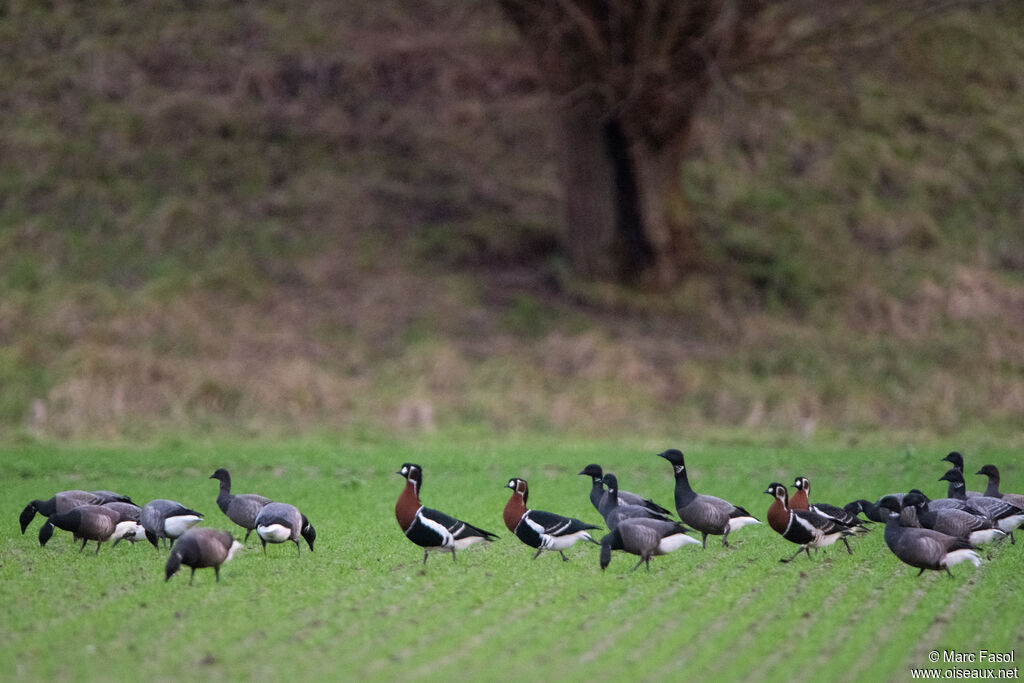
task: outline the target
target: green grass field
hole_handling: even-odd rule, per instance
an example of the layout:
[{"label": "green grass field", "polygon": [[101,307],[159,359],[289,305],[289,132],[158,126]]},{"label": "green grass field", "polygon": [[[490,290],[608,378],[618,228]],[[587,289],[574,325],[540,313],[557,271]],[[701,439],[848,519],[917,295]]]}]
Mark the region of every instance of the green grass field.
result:
[{"label": "green grass field", "polygon": [[[909,680],[911,667],[927,667],[932,649],[1022,651],[1024,602],[1019,596],[1024,544],[987,548],[981,568],[958,565],[953,579],[931,572],[919,578],[885,549],[881,528],[854,542],[854,556],[835,549],[785,565],[777,561],[796,549],[765,525],[736,531],[731,550],[712,540],[705,552],[690,546],[651,562],[651,571],[629,572],[637,558],[616,553],[607,572],[599,570],[597,546],[579,544],[569,551],[570,563],[548,554],[538,559],[503,527],[501,516],[511,475],[529,480],[532,506],[600,522],[587,497],[590,481],[575,474],[591,461],[617,473],[622,485],[671,506],[673,482],[669,465],[653,454],[673,444],[686,450],[694,488],[726,497],[763,519],[771,498],[762,492],[772,480],[790,484],[798,473],[812,478],[812,499],[838,503],[918,486],[938,497],[947,446],[758,447],[636,441],[583,442],[558,438],[508,439],[437,435],[425,438],[239,444],[172,441],[141,447],[8,445],[0,449],[0,472],[5,483],[0,544],[0,680],[341,679],[523,680],[568,679],[680,680],[714,675],[717,680]],[[142,543],[80,554],[67,533],[60,532],[41,550],[36,540],[40,517],[20,536],[15,518],[28,501],[71,488],[118,490],[140,502],[169,497],[207,513],[207,526],[237,530],[216,507],[217,482],[207,479],[220,466],[230,469],[236,493],[255,492],[300,506],[318,529],[317,550],[297,557],[291,544],[270,547],[264,558],[254,534],[247,550],[223,567],[218,585],[211,570],[200,570],[190,588],[186,570],[164,583],[166,552]],[[502,535],[498,542],[460,552],[457,563],[435,554],[423,568],[421,550],[402,537],[392,509],[404,482],[394,473],[405,460],[424,466],[423,502]],[[1002,467],[1004,491],[1024,491],[1024,461],[1019,450],[966,451],[969,472],[990,461]],[[984,483],[968,472],[970,489]]]}]

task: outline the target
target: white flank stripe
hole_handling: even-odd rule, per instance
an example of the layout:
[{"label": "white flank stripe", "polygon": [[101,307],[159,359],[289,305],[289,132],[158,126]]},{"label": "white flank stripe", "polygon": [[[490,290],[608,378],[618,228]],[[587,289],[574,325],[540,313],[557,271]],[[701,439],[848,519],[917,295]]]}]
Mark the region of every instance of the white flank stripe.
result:
[{"label": "white flank stripe", "polygon": [[[431,529],[441,536],[441,542],[439,545],[443,547],[452,547],[454,539],[450,531],[438,522],[432,520],[418,512],[417,517],[423,525]],[[469,545],[468,543],[461,546],[455,545],[456,549],[460,549]],[[476,540],[480,540],[478,537]]]},{"label": "white flank stripe", "polygon": [[473,544],[484,540],[484,538],[480,536],[470,536],[452,541],[456,550],[461,550]]},{"label": "white flank stripe", "polygon": [[944,566],[949,567],[965,561],[969,561],[976,567],[980,566],[981,560],[975,551],[967,549],[962,549],[948,553],[945,558]]},{"label": "white flank stripe", "polygon": [[592,538],[585,530],[581,530],[572,534],[560,536],[542,535],[542,547],[551,550],[563,550],[570,547],[580,540],[584,539],[588,539],[592,540]]}]

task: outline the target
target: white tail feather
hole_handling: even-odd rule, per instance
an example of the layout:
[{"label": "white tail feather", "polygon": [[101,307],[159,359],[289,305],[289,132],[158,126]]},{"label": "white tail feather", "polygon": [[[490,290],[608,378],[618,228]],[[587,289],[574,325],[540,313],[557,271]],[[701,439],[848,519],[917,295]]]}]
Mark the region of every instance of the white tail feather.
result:
[{"label": "white tail feather", "polygon": [[673,551],[687,544],[702,544],[699,540],[683,534],[673,534],[664,538],[660,541],[657,549],[659,554],[665,554]]},{"label": "white tail feather", "polygon": [[953,566],[961,562],[969,561],[976,567],[980,566],[981,560],[980,556],[973,550],[967,549],[960,549],[948,553],[945,557],[944,566],[949,567]]},{"label": "white tail feather", "polygon": [[969,534],[969,541],[975,545],[990,542],[1007,537],[1005,533],[997,529],[986,529],[975,531]]},{"label": "white tail feather", "polygon": [[728,525],[729,532],[752,524],[760,524],[760,521],[752,517],[737,517],[729,520]]}]

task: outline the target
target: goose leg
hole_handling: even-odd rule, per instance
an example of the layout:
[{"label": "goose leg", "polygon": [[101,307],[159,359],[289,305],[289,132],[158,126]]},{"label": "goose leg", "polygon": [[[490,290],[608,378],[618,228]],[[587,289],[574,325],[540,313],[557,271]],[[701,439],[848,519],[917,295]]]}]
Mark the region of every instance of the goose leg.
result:
[{"label": "goose leg", "polygon": [[846,538],[842,537],[841,539],[846,547],[846,550],[847,548],[849,554],[852,555],[853,554],[848,542]]},{"label": "goose leg", "polygon": [[793,555],[787,558],[780,558],[780,562],[786,563],[790,562],[802,552],[807,548],[802,545]]},{"label": "goose leg", "polygon": [[451,553],[453,561],[454,564],[456,561],[456,557],[455,548],[454,545],[451,549]]},{"label": "goose leg", "polygon": [[921,568],[916,576],[919,577],[924,573],[925,569],[923,568]]},{"label": "goose leg", "polygon": [[535,560],[541,555],[543,549],[541,548],[539,548],[535,554],[532,559]]},{"label": "goose leg", "polygon": [[266,541],[261,537],[262,548],[264,553],[265,556],[266,554]]},{"label": "goose leg", "polygon": [[252,529],[247,529],[243,542],[243,545],[246,545],[249,537],[251,533]]},{"label": "goose leg", "polygon": [[950,578],[954,578],[954,576],[951,572],[948,567],[943,567]]},{"label": "goose leg", "polygon": [[215,572],[216,581],[219,583],[219,566],[214,566]]},{"label": "goose leg", "polygon": [[298,540],[293,541],[295,542],[297,550],[297,556],[301,556],[301,549]]},{"label": "goose leg", "polygon": [[723,547],[730,547],[727,541],[727,538],[729,534],[729,529],[728,524],[727,524],[724,530],[722,543]]},{"label": "goose leg", "polygon": [[194,566],[191,570],[189,585],[192,586],[193,582],[195,570]]},{"label": "goose leg", "polygon": [[103,541],[97,541],[97,546],[95,554],[98,555],[102,542]]},{"label": "goose leg", "polygon": [[702,532],[702,548],[706,550],[706,540],[708,535],[706,532]]},{"label": "goose leg", "polygon": [[425,565],[426,564],[429,553],[429,549],[425,549],[424,554],[423,564]]},{"label": "goose leg", "polygon": [[559,552],[562,558],[562,560],[567,562],[568,560],[568,559],[564,554],[564,552],[560,550]]},{"label": "goose leg", "polygon": [[80,549],[80,553],[85,550],[84,549],[84,548],[88,540],[83,538],[82,541],[82,543]]},{"label": "goose leg", "polygon": [[[804,546],[803,549],[805,552],[808,558],[811,559],[811,555],[808,546]],[[817,553],[817,547],[815,550],[816,550]],[[799,553],[800,552],[796,553],[799,554]]]}]

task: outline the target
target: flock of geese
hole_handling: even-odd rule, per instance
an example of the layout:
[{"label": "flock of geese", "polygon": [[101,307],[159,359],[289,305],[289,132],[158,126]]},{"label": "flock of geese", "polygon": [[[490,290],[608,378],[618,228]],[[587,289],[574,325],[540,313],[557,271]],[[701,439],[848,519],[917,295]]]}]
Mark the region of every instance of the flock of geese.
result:
[{"label": "flock of geese", "polygon": [[[884,542],[901,561],[920,570],[945,571],[964,560],[979,566],[978,544],[1002,541],[1024,523],[1024,495],[1001,493],[998,468],[987,464],[976,473],[989,479],[984,493],[966,491],[961,453],[952,452],[942,459],[953,466],[939,479],[948,482],[948,497],[931,500],[920,490],[882,495],[875,503],[861,498],[842,507],[809,501],[810,481],[796,476],[792,498],[785,485],[773,481],[764,492],[773,498],[766,517],[769,527],[799,548],[781,562],[790,562],[800,554],[841,542],[852,555],[849,539],[867,532],[871,523],[885,524]],[[212,567],[219,582],[219,567],[237,553],[255,530],[265,552],[267,543],[293,542],[301,554],[301,537],[312,551],[317,532],[299,508],[255,494],[232,495],[230,474],[223,467],[210,476],[221,483],[216,503],[225,515],[246,532],[241,544],[227,531],[197,526],[204,516],[174,500],[156,499],[140,507],[127,497],[111,491],[61,491],[48,500],[32,500],[19,515],[22,535],[37,513],[46,518],[39,531],[39,545],[46,545],[56,528],[71,532],[84,549],[89,540],[97,542],[97,553],[104,542],[147,540],[158,549],[161,541],[171,549],[165,568],[166,582],[184,565],[191,568],[190,585],[198,568]],[[609,530],[598,542],[591,534],[602,528],[577,519],[528,507],[529,489],[526,479],[511,478],[506,485],[512,492],[502,516],[508,531],[535,550],[534,560],[545,551],[555,551],[566,561],[565,550],[581,540],[600,546],[599,566],[606,570],[616,549],[640,557],[633,570],[685,545],[706,546],[708,535],[719,536],[727,548],[730,532],[762,522],[750,513],[724,499],[692,490],[682,451],[670,449],[658,454],[673,467],[675,514],[648,498],[619,489],[616,476],[591,463],[578,474],[591,477],[590,500]],[[496,540],[497,535],[423,505],[420,500],[424,470],[417,464],[405,463],[398,472],[406,481],[395,506],[397,522],[408,539],[424,549],[424,564],[432,551],[454,553],[477,542]]]},{"label": "flock of geese", "polygon": [[[783,538],[799,546],[795,554],[780,560],[789,563],[797,556],[841,541],[852,555],[849,538],[867,532],[870,522],[885,523],[885,544],[903,562],[920,570],[950,571],[949,567],[966,560],[979,566],[978,544],[1013,538],[1013,531],[1024,522],[1024,496],[1000,493],[998,468],[988,464],[977,473],[989,477],[988,489],[983,493],[965,491],[962,454],[953,451],[943,459],[953,465],[939,480],[949,481],[948,498],[931,500],[919,490],[884,495],[873,503],[861,498],[842,507],[809,501],[810,481],[805,477],[795,477],[795,493],[790,499],[786,485],[773,481],[764,492],[774,497],[767,514],[768,525]],[[592,477],[591,502],[603,518],[609,531],[598,542],[590,533],[601,528],[578,519],[528,508],[529,487],[525,479],[513,478],[505,485],[513,491],[502,516],[507,529],[521,541],[536,550],[534,560],[544,551],[556,551],[567,561],[564,550],[583,540],[600,546],[600,565],[603,570],[610,564],[612,551],[619,550],[640,557],[633,570],[644,564],[649,569],[650,559],[688,545],[706,546],[708,535],[722,536],[722,546],[728,546],[729,533],[760,521],[744,509],[718,497],[695,492],[690,485],[683,453],[674,448],[657,454],[671,464],[675,478],[674,503],[677,522],[669,511],[643,496],[619,489],[617,477],[593,463],[578,474]],[[450,552],[454,562],[456,551],[478,542],[495,540],[498,536],[420,503],[423,474],[421,466],[408,462],[397,472],[407,480],[394,509],[399,525],[409,540],[424,548],[424,564],[431,551]],[[699,531],[700,540],[688,534]]]},{"label": "flock of geese", "polygon": [[115,547],[121,541],[147,540],[157,549],[161,541],[171,548],[165,568],[165,581],[169,580],[183,564],[191,568],[190,585],[198,568],[212,567],[219,582],[219,567],[231,559],[255,529],[266,553],[266,544],[292,541],[301,553],[300,537],[304,539],[312,552],[316,534],[315,529],[295,506],[254,494],[231,495],[231,479],[228,470],[220,468],[209,478],[220,480],[217,505],[231,521],[246,530],[243,543],[239,543],[229,531],[195,526],[203,520],[203,515],[173,500],[156,498],[140,508],[129,497],[110,491],[62,491],[47,500],[32,500],[19,515],[22,535],[37,513],[47,518],[39,530],[39,544],[45,546],[56,528],[71,532],[81,543],[80,553],[89,541],[95,541],[97,555],[103,542],[112,541]]}]

